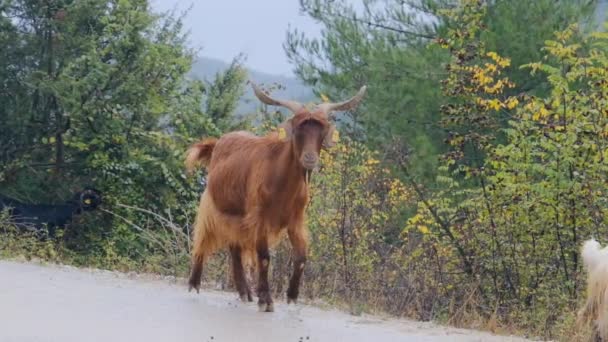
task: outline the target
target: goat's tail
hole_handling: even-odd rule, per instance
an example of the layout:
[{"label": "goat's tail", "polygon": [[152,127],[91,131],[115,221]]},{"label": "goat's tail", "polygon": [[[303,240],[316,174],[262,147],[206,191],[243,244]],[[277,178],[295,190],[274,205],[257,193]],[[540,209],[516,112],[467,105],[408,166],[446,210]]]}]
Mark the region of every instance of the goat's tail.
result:
[{"label": "goat's tail", "polygon": [[201,141],[190,146],[186,153],[186,157],[185,162],[186,170],[190,173],[197,167],[207,167],[211,161],[212,153],[217,142],[217,138],[208,138]]}]

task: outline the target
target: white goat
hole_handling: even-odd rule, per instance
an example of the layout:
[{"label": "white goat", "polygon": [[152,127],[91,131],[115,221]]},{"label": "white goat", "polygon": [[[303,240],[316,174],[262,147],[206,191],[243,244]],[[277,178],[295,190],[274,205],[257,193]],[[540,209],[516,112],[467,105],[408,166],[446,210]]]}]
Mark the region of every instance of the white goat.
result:
[{"label": "white goat", "polygon": [[578,312],[578,321],[579,325],[593,322],[594,335],[593,339],[597,341],[608,341],[608,247],[601,248],[600,244],[594,239],[590,239],[585,242],[582,247],[581,252],[584,267],[587,272],[587,298],[584,307]]}]

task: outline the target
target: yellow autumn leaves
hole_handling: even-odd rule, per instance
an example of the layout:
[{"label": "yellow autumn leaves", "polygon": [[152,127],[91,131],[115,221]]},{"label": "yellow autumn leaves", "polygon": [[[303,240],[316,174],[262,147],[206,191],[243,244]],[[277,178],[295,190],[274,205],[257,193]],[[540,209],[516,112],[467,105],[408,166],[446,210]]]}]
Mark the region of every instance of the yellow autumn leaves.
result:
[{"label": "yellow autumn leaves", "polygon": [[513,97],[509,97],[504,101],[495,98],[487,100],[488,99],[478,98],[476,99],[476,103],[480,106],[490,110],[499,111],[502,107],[510,110],[515,108],[519,103],[517,99]]},{"label": "yellow autumn leaves", "polygon": [[321,92],[320,97],[322,101],[322,102],[326,103],[330,102],[328,97],[324,94],[322,93]]},{"label": "yellow autumn leaves", "polygon": [[608,138],[608,122],[604,127],[602,132],[600,134],[602,137],[607,138]]},{"label": "yellow autumn leaves", "polygon": [[[313,182],[313,192],[331,189],[340,189],[342,185],[341,177],[344,177],[345,167],[349,168],[347,173],[353,173],[348,178],[349,193],[355,201],[361,201],[360,205],[367,208],[368,217],[367,222],[379,226],[385,226],[388,220],[395,215],[407,203],[413,200],[413,192],[399,179],[391,174],[391,171],[378,159],[378,153],[369,149],[364,145],[353,141],[347,138],[337,148],[330,151],[322,151],[320,158],[323,171],[318,174]],[[335,193],[327,193],[322,196],[326,199],[334,197]],[[323,212],[327,211],[327,206],[323,206]],[[324,186],[318,187],[322,184],[326,184],[328,188]]]},{"label": "yellow autumn leaves", "polygon": [[502,68],[506,68],[506,67],[510,66],[510,59],[501,57],[495,52],[488,52],[486,55],[491,58],[494,62]]},{"label": "yellow autumn leaves", "polygon": [[506,77],[498,78],[503,69],[510,66],[510,59],[501,57],[496,52],[489,52],[485,55],[491,60],[481,65],[470,65],[460,67],[461,71],[470,74],[471,83],[465,87],[465,90],[474,96],[474,101],[480,109],[485,110],[498,111],[502,109],[511,110],[515,108],[519,103],[516,97],[510,96],[505,99],[498,98],[508,88],[513,88],[514,84]]},{"label": "yellow autumn leaves", "polygon": [[421,233],[425,235],[430,233],[429,225],[433,225],[434,221],[431,217],[423,215],[422,213],[418,213],[412,217],[407,221],[405,229],[407,231],[413,228],[417,229]]},{"label": "yellow autumn leaves", "polygon": [[531,113],[530,118],[535,121],[540,121],[544,122],[546,119],[550,114],[549,109],[548,111],[544,105],[545,104],[532,102],[525,105],[524,108],[525,111]]}]

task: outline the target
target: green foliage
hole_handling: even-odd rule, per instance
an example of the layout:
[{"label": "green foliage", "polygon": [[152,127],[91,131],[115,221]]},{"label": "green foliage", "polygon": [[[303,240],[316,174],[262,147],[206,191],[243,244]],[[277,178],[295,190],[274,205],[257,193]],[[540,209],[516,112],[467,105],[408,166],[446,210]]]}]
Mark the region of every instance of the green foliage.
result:
[{"label": "green foliage", "polygon": [[[607,167],[604,159],[608,143],[606,105],[606,68],[608,61],[607,34],[583,35],[574,24],[545,43],[543,62],[536,62],[523,66],[535,73],[542,73],[550,86],[548,97],[523,96],[521,105],[510,96],[495,100],[491,79],[487,88],[474,87],[489,70],[500,69],[477,57],[470,59],[470,65],[451,64],[446,84],[454,103],[446,114],[448,118],[459,117],[491,116],[500,110],[516,108],[505,131],[506,143],[497,145],[478,143],[473,145],[488,154],[483,164],[473,167],[455,167],[456,161],[468,152],[456,143],[455,150],[460,153],[446,155],[438,181],[444,189],[420,198],[418,214],[409,220],[405,238],[422,228],[429,230],[428,239],[419,243],[412,257],[415,264],[430,264],[435,258],[442,260],[423,275],[429,284],[435,284],[445,299],[466,306],[465,298],[475,295],[478,299],[476,312],[548,337],[554,337],[556,325],[573,321],[571,317],[584,287],[579,251],[582,241],[592,236],[599,238],[607,233],[605,176]],[[442,42],[454,53],[453,60],[460,61],[461,46],[473,47],[472,56],[483,56],[484,51],[474,30],[484,29],[478,24],[485,8],[481,1],[463,1],[461,6],[449,15],[462,26],[455,25],[452,34],[460,32],[461,40],[453,39]],[[495,53],[487,53],[499,65],[508,66],[507,61]],[[467,320],[462,315],[448,312],[453,320]],[[457,31],[460,26],[474,29]]]},{"label": "green foliage", "polygon": [[608,144],[606,102],[607,87],[606,76],[608,61],[608,34],[597,34],[588,38],[580,36],[575,25],[565,31],[556,34],[556,38],[546,43],[547,63],[536,63],[531,66],[533,70],[542,70],[551,85],[551,95],[544,99],[531,97],[519,112],[508,131],[509,144],[497,148],[491,162],[492,171],[491,181],[496,187],[489,193],[496,208],[503,208],[495,214],[497,224],[509,230],[518,227],[522,235],[516,262],[527,262],[531,265],[542,263],[548,266],[544,274],[538,269],[521,280],[520,296],[529,295],[533,301],[536,288],[540,283],[572,299],[576,299],[583,280],[578,275],[582,270],[578,255],[581,242],[591,236],[602,237],[606,232],[607,224],[605,206],[607,200],[605,176],[608,167],[604,159]]},{"label": "green foliage", "polygon": [[203,136],[217,136],[225,126],[242,89],[244,76],[237,63],[208,86],[186,78],[195,52],[187,48],[180,18],[167,14],[153,15],[146,0],[102,0],[37,2],[26,0],[3,2],[0,22],[5,28],[0,37],[6,43],[2,52],[3,73],[0,119],[3,123],[0,127],[0,192],[26,202],[60,203],[87,185],[97,187],[103,194],[103,209],[80,218],[63,238],[66,246],[83,257],[99,258],[105,256],[113,260],[141,260],[160,245],[146,242],[132,223],[144,230],[167,234],[150,215],[136,209],[142,209],[165,216],[171,214],[172,222],[186,233],[201,189],[196,179],[186,179],[183,170],[183,156],[187,145]]},{"label": "green foliage", "polygon": [[[540,60],[543,56],[542,49],[546,40],[552,39],[553,32],[565,29],[569,23],[577,23],[588,32],[597,29],[597,23],[592,23],[593,13],[600,1],[594,0],[575,0],[569,1],[537,0],[532,2],[524,0],[499,0],[488,3],[488,14],[483,23],[488,27],[482,34],[486,46],[489,51],[494,51],[501,55],[510,57],[513,65],[517,66]],[[509,94],[513,95],[524,91],[545,97],[550,86],[542,75],[531,75],[524,70],[514,68],[507,71],[509,78],[518,86]]]},{"label": "green foliage", "polygon": [[442,82],[444,93],[449,100],[441,108],[442,119],[440,124],[448,130],[447,144],[451,147],[443,157],[447,164],[468,176],[480,174],[482,168],[485,152],[495,144],[496,131],[500,126],[499,121],[506,111],[513,109],[519,103],[516,98],[503,95],[504,91],[515,86],[507,77],[501,75],[510,64],[510,60],[501,57],[494,52],[486,52],[484,43],[480,39],[482,32],[482,20],[486,16],[485,7],[479,8],[479,2],[471,1],[463,1],[458,11],[446,11],[446,21],[450,28],[445,37],[437,40],[439,44],[450,51],[452,56],[446,67],[448,75]]},{"label": "green foliage", "polygon": [[[439,37],[445,38],[455,23],[443,15],[443,10],[453,8],[456,2],[445,0],[413,0],[361,1],[354,5],[349,1],[319,0],[300,0],[301,8],[309,16],[323,25],[322,38],[314,39],[295,29],[289,32],[285,47],[286,53],[295,66],[297,74],[320,93],[326,94],[333,98],[341,98],[366,83],[370,87],[362,107],[344,121],[356,125],[351,134],[382,150],[397,136],[411,148],[411,173],[426,184],[433,183],[436,173],[438,156],[447,150],[442,141],[450,135],[439,122],[444,118],[440,109],[446,102],[442,95],[440,82],[448,76],[444,71],[444,65],[449,62],[449,53],[432,43]],[[510,57],[515,66],[540,60],[540,49],[556,30],[565,29],[568,24],[574,22],[589,23],[596,0],[559,1],[547,0],[531,1],[523,0],[501,0],[488,2],[488,9],[477,19],[486,27],[479,39],[488,49]],[[505,90],[506,95],[515,95],[524,91],[543,92],[548,84],[540,77],[532,77],[516,68],[504,70],[504,75],[516,83],[514,88]],[[506,116],[500,116],[494,121],[500,127],[507,127]],[[470,131],[477,128],[462,126]]]},{"label": "green foliage", "polygon": [[242,96],[244,83],[247,75],[245,70],[241,66],[241,59],[236,58],[231,64],[228,69],[223,72],[217,74],[215,80],[206,89],[206,98],[205,111],[217,127],[223,131],[228,131],[237,124],[232,116],[238,104],[239,98]]}]

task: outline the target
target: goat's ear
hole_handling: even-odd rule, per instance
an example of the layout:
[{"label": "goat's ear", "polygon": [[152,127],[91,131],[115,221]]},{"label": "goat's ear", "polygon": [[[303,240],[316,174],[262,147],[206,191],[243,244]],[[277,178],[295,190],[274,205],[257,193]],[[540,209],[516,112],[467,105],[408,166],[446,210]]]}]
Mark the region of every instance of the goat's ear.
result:
[{"label": "goat's ear", "polygon": [[282,141],[287,141],[291,139],[293,134],[292,125],[292,121],[293,120],[289,119],[279,125],[277,129],[279,137],[279,139],[284,140]]},{"label": "goat's ear", "polygon": [[338,143],[339,139],[339,132],[336,128],[335,125],[330,125],[326,134],[323,141],[323,147],[326,148],[330,148],[334,146]]}]

